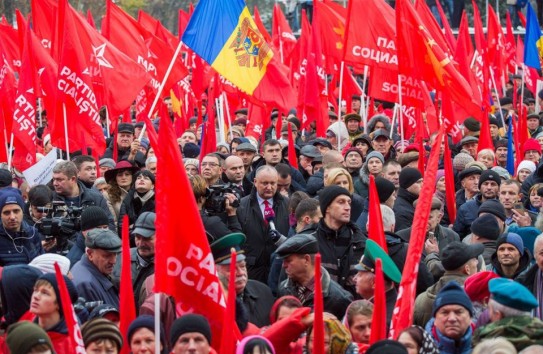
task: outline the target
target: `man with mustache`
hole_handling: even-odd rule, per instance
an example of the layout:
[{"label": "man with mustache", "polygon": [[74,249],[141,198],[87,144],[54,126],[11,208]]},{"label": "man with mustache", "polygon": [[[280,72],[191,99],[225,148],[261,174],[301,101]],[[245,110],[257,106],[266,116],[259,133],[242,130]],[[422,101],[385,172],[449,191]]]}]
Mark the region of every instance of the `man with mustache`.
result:
[{"label": "man with mustache", "polygon": [[[246,239],[245,235],[241,233],[231,233],[221,237],[216,234],[212,235],[220,237],[214,241],[210,245],[217,269],[218,276],[225,288],[228,288],[230,274],[231,252],[231,248],[236,249],[237,254],[236,265],[235,291],[239,300],[244,304],[248,313],[249,322],[259,327],[262,327],[270,324],[269,314],[275,300],[269,287],[263,283],[255,280],[248,279],[248,272],[244,252],[241,248]],[[228,289],[229,293],[233,289]]]},{"label": "man with mustache", "polygon": [[[132,281],[136,306],[138,311],[146,297],[141,294],[143,284],[149,275],[154,274],[155,268],[154,258],[155,254],[155,235],[156,231],[155,226],[156,214],[153,212],[143,212],[136,220],[133,233],[136,246],[130,249],[131,267]],[[112,276],[114,282],[119,288],[121,273],[122,261],[119,259],[115,266]]]}]

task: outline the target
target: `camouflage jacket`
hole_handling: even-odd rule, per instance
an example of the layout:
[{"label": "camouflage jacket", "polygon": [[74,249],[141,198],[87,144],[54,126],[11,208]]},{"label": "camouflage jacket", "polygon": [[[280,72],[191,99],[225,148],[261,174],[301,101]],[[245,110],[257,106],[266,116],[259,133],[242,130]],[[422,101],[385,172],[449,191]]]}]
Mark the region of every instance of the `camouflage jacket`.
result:
[{"label": "camouflage jacket", "polygon": [[473,337],[473,347],[486,338],[490,338],[503,337],[512,343],[518,351],[535,344],[543,345],[543,322],[538,319],[527,316],[515,316],[513,317],[507,317],[477,329]]}]

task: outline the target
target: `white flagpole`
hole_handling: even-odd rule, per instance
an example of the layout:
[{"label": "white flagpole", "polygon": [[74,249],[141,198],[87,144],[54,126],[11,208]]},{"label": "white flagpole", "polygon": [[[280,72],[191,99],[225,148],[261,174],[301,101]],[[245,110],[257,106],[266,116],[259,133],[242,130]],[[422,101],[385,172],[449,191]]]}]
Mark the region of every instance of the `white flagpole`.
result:
[{"label": "white flagpole", "polygon": [[[398,76],[398,91],[399,111],[398,117],[400,125],[401,145],[402,151],[404,147],[404,136],[403,115],[403,109],[402,100],[401,89],[402,85],[401,82],[401,78],[402,77]],[[391,130],[395,129],[391,126]]]},{"label": "white flagpole", "polygon": [[154,297],[154,322],[155,332],[155,353],[161,353],[160,348],[161,343],[160,340],[160,294],[155,292]]},{"label": "white flagpole", "polygon": [[63,111],[64,129],[66,145],[66,150],[67,158],[68,162],[70,159],[70,155],[69,140],[68,136],[67,119],[67,114],[65,105],[63,102]]},{"label": "white flagpole", "polygon": [[[344,61],[341,61],[340,68],[340,76],[339,89],[338,108],[338,114],[339,120],[341,120],[341,116],[343,88],[343,83],[344,77],[343,73],[344,67]],[[346,108],[346,114],[348,114],[349,113],[348,108],[347,106]]]},{"label": "white flagpole", "polygon": [[[362,89],[361,102],[365,102],[364,103],[361,107],[360,112],[362,116],[364,127],[364,133],[367,134],[368,110],[368,104],[366,101],[366,97],[365,97],[368,70],[368,66],[366,64],[364,67],[364,79]],[[369,100],[369,95],[368,98]]]},{"label": "white flagpole", "polygon": [[[182,44],[180,41],[173,56],[170,62],[169,66],[161,83],[157,92],[156,96],[150,109],[148,113],[149,120],[150,118],[151,120],[152,114],[156,106],[164,88],[166,82],[173,68],[175,61],[177,58],[181,50]],[[142,139],[146,130],[146,126],[145,124],[138,138],[138,140],[141,142]]]},{"label": "white flagpole", "polygon": [[10,138],[10,143],[8,151],[8,157],[7,155],[8,161],[8,169],[11,170],[12,158],[13,151],[13,147],[14,135],[12,131]]},{"label": "white flagpole", "polygon": [[232,141],[233,137],[233,134],[231,129],[232,125],[232,123],[229,108],[228,99],[226,93],[223,91],[222,95],[224,102],[225,109],[228,122],[230,138]]}]

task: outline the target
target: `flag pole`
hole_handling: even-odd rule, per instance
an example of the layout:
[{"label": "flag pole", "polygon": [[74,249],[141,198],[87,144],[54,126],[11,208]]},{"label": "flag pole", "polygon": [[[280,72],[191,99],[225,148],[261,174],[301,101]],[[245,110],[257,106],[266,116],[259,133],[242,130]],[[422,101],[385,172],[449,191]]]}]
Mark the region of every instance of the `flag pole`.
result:
[{"label": "flag pole", "polygon": [[7,155],[8,161],[8,169],[11,170],[12,159],[13,147],[14,136],[13,131],[10,136],[10,143],[8,151],[8,157]]},{"label": "flag pole", "polygon": [[[365,133],[369,133],[366,131],[368,118],[368,109],[367,111],[368,104],[365,102],[367,77],[368,71],[368,66],[364,64],[364,77],[362,89],[361,102],[364,102],[363,113],[362,115]],[[362,112],[362,106],[361,108],[361,114]],[[356,77],[355,80],[356,82]]]},{"label": "flag pole", "polygon": [[[398,117],[400,125],[401,146],[401,147],[403,151],[404,145],[404,136],[403,115],[403,111],[401,89],[402,87],[401,78],[398,74],[398,92],[399,110]],[[395,129],[391,126],[391,130]]]},{"label": "flag pole", "polygon": [[223,90],[222,95],[224,98],[224,103],[226,110],[226,114],[228,122],[230,137],[231,141],[233,138],[233,134],[231,128],[232,123],[229,109],[228,99],[226,94]]},{"label": "flag pole", "polygon": [[[344,72],[343,74],[344,66],[344,62],[342,59],[340,66],[340,75],[339,90],[338,105],[339,117],[341,117],[342,100],[343,88]],[[347,110],[347,106],[346,109],[346,113],[350,113]]]},{"label": "flag pole", "polygon": [[[497,87],[494,76],[492,68],[490,68],[489,73],[490,71],[491,80],[494,90],[498,93]],[[503,114],[501,114],[502,108],[498,98],[497,103],[498,101],[498,109],[499,107],[501,121],[504,128],[505,130],[505,122],[503,116]]]},{"label": "flag pole", "polygon": [[[364,67],[364,75],[363,92],[365,95],[365,91],[367,80],[367,75],[369,71],[369,68],[366,64]],[[365,113],[366,123],[367,123],[369,111],[370,97],[371,96],[367,95],[367,100],[365,109]]]},{"label": "flag pole", "polygon": [[[167,70],[161,83],[158,90],[152,105],[148,113],[148,118],[151,119],[152,112],[153,112],[157,104],[166,82],[173,68],[175,62],[181,50],[183,43],[180,41],[172,58],[169,65]],[[139,141],[141,142],[142,139],[146,130],[146,123],[142,129],[138,138]]]},{"label": "flag pole", "polygon": [[[224,122],[222,106],[222,95],[217,98],[215,98],[215,104],[217,112],[218,123],[219,135],[219,143],[223,143],[225,140]],[[212,128],[215,129],[215,127]]]},{"label": "flag pole", "polygon": [[[392,120],[391,125],[391,127],[394,127],[395,122],[396,124],[397,118],[398,104],[395,103],[394,107]],[[389,139],[392,139],[393,129],[391,129],[391,131],[389,133]]]},{"label": "flag pole", "polygon": [[155,345],[155,353],[160,353],[160,343],[161,345],[160,336],[160,294],[155,292],[154,297],[154,313]]},{"label": "flag pole", "polygon": [[66,149],[67,159],[69,162],[70,158],[70,152],[68,135],[67,120],[67,114],[66,110],[65,103],[63,103],[63,111],[64,129],[66,145]]},{"label": "flag pole", "polygon": [[109,112],[107,106],[105,106],[106,118],[106,132],[108,139],[110,136],[110,127]]}]

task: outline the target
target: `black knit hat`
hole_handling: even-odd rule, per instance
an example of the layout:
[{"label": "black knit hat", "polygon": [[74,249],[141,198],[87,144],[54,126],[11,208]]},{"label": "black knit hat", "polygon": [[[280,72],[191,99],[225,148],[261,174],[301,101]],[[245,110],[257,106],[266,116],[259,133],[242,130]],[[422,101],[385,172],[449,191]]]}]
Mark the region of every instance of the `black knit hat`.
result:
[{"label": "black knit hat", "polygon": [[480,177],[478,186],[480,190],[482,184],[487,181],[495,181],[498,185],[498,187],[501,183],[501,179],[499,175],[496,171],[490,170],[486,170],[482,172]]},{"label": "black knit hat", "polygon": [[497,240],[500,235],[500,228],[495,216],[488,214],[484,214],[473,221],[471,228],[471,232],[476,235],[490,240]]},{"label": "black knit hat", "polygon": [[84,344],[86,348],[93,342],[101,340],[106,339],[110,340],[116,344],[119,351],[122,347],[123,341],[122,335],[117,326],[112,322],[106,319],[102,318],[95,318],[85,323],[81,328],[81,333],[83,338]]},{"label": "black knit hat", "polygon": [[[127,333],[127,339],[130,344],[132,337],[136,331],[142,328],[146,328],[154,333],[154,317],[150,315],[140,315],[130,323]],[[167,347],[166,342],[164,329],[161,323],[160,328],[160,342],[162,343],[163,347]]]},{"label": "black knit hat", "polygon": [[415,183],[420,179],[422,178],[422,175],[418,169],[413,168],[409,167],[404,167],[401,171],[399,178],[399,184],[401,188],[406,189],[413,185]]},{"label": "black knit hat", "polygon": [[200,153],[200,147],[196,144],[192,143],[188,142],[190,143],[186,143],[183,148],[183,157],[190,158],[197,158]]},{"label": "black knit hat", "polygon": [[319,192],[319,196],[320,208],[322,214],[325,215],[328,207],[337,197],[341,195],[345,195],[351,197],[349,191],[342,187],[336,185],[332,185],[324,188]]},{"label": "black knit hat", "polygon": [[[63,307],[61,304],[61,299],[60,290],[57,281],[55,273],[46,273],[39,277],[37,281],[41,280],[45,280],[50,283],[54,290],[57,298],[57,302],[59,305],[59,312],[62,317],[63,315]],[[63,275],[64,280],[72,303],[73,305],[77,301],[78,297],[78,292],[75,286],[71,280],[67,276]]]},{"label": "black knit hat", "polygon": [[382,177],[376,177],[375,179],[375,183],[376,187],[379,197],[379,202],[382,203],[386,202],[394,192],[395,188],[394,184],[390,181]]},{"label": "black knit hat", "polygon": [[54,349],[50,339],[46,332],[37,324],[27,321],[20,321],[8,327],[6,341],[10,351],[15,354],[22,353],[28,353],[35,345],[47,345],[54,353],[53,349]]},{"label": "black knit hat", "polygon": [[496,199],[489,199],[481,204],[478,211],[478,216],[480,216],[482,212],[491,214],[497,217],[503,221],[507,220],[506,219],[505,209],[503,205]]},{"label": "black knit hat", "polygon": [[9,170],[5,169],[0,169],[0,188],[8,187],[11,186],[12,182],[13,179],[12,174]]},{"label": "black knit hat", "polygon": [[439,309],[444,306],[453,304],[462,306],[468,310],[471,316],[473,316],[473,307],[471,301],[466,293],[462,287],[458,283],[454,281],[450,281],[440,290],[436,297],[435,301],[433,305],[432,316],[434,316]]},{"label": "black knit hat", "polygon": [[204,316],[197,314],[186,314],[175,320],[172,325],[170,332],[170,342],[172,349],[180,336],[186,333],[195,332],[202,334],[207,340],[210,345],[211,343],[211,331],[210,326],[208,320]]},{"label": "black knit hat", "polygon": [[88,206],[82,211],[81,216],[81,230],[83,231],[88,230],[99,227],[99,226],[108,225],[109,221],[106,213],[101,207],[95,206]]}]

